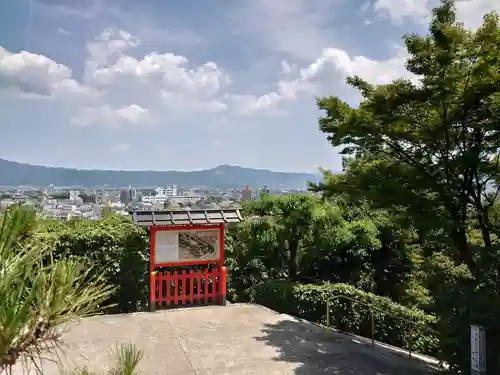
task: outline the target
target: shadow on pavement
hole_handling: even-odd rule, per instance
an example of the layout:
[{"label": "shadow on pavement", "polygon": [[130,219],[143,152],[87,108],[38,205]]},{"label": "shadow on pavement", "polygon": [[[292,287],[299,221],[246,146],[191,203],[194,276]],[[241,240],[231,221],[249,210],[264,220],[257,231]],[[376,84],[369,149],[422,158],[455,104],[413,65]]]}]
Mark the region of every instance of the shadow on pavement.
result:
[{"label": "shadow on pavement", "polygon": [[[261,336],[254,339],[276,348],[279,354],[274,360],[288,362],[294,369],[296,375],[335,374],[342,375],[397,375],[401,374],[410,375],[430,374],[432,372],[413,368],[404,364],[404,360],[398,358],[393,364],[378,358],[374,355],[365,354],[367,350],[372,350],[332,332],[331,338],[325,338],[321,328],[298,320],[282,320],[275,324],[266,324]],[[401,367],[396,363],[401,360]]]}]

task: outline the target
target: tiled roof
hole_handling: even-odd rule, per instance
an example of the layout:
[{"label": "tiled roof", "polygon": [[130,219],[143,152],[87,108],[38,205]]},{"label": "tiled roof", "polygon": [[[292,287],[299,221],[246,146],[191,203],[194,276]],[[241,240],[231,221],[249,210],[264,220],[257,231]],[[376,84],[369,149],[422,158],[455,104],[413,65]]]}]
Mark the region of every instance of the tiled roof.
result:
[{"label": "tiled roof", "polygon": [[195,225],[229,223],[237,223],[242,221],[243,219],[238,209],[234,208],[228,209],[202,209],[180,210],[163,210],[159,211],[145,210],[136,210],[128,212],[132,215],[134,224],[141,226],[166,225]]}]

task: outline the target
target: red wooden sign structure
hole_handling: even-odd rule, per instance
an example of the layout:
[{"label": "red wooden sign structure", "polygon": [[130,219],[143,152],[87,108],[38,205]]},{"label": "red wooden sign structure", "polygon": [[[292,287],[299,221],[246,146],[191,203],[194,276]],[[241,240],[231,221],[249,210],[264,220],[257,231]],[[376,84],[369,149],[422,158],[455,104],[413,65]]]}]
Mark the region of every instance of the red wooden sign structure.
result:
[{"label": "red wooden sign structure", "polygon": [[149,227],[150,237],[150,275],[149,282],[150,290],[149,303],[151,312],[162,307],[173,307],[181,305],[212,304],[226,305],[226,284],[227,270],[224,266],[224,229],[226,224],[240,222],[242,219],[238,209],[211,210],[141,211],[131,211],[135,225]]}]

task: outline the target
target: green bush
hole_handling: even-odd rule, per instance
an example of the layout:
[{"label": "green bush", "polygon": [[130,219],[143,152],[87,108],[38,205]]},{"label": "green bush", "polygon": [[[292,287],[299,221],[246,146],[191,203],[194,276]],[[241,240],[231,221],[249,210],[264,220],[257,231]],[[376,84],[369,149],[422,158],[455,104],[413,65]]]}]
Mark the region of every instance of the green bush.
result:
[{"label": "green bush", "polygon": [[350,285],[325,283],[321,284],[299,284],[284,280],[264,282],[254,289],[253,301],[282,313],[294,315],[315,322],[326,323],[326,301],[330,300],[330,310],[331,324],[342,331],[354,333],[366,337],[371,337],[371,314],[374,313],[375,325],[375,339],[396,346],[416,351],[423,354],[435,355],[439,344],[434,328],[437,320],[434,316],[426,314],[420,310],[407,308],[394,302],[388,298],[359,290]]},{"label": "green bush", "polygon": [[56,258],[64,258],[68,257],[85,258],[93,268],[102,274],[108,284],[117,288],[108,303],[116,306],[108,312],[130,312],[142,309],[147,305],[148,287],[145,278],[148,274],[149,242],[146,230],[136,227],[129,219],[116,215],[110,215],[102,220],[96,221],[83,220],[64,222],[46,221],[39,229],[36,235],[40,241],[45,242],[53,249]]}]

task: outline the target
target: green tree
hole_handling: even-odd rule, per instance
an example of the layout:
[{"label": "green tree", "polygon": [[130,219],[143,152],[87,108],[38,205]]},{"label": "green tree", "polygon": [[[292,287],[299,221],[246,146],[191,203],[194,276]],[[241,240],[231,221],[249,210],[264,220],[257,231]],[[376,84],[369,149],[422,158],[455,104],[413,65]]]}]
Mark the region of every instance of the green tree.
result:
[{"label": "green tree", "polygon": [[257,201],[250,201],[246,207],[245,212],[249,215],[254,215],[265,218],[271,221],[277,236],[277,240],[281,249],[283,249],[287,255],[288,275],[291,279],[296,279],[298,270],[299,250],[302,240],[308,236],[310,230],[309,226],[312,220],[314,213],[314,208],[318,201],[310,196],[304,195],[293,195],[291,196],[266,196],[262,199]]},{"label": "green tree", "polygon": [[[441,6],[434,10],[428,36],[409,35],[404,38],[409,55],[407,70],[415,75],[415,80],[399,79],[387,85],[373,86],[358,77],[349,77],[347,81],[362,94],[363,100],[358,108],[351,107],[335,96],[318,99],[319,108],[326,112],[326,116],[320,119],[320,127],[334,146],[343,146],[343,154],[357,157],[350,164],[345,177],[339,183],[356,185],[374,200],[387,206],[410,209],[413,217],[425,217],[431,212],[442,221],[440,226],[451,239],[460,261],[465,262],[475,276],[480,273],[467,239],[467,208],[471,207],[476,211],[485,247],[492,246],[489,211],[497,191],[500,106],[500,33],[497,14],[486,15],[483,25],[475,33],[467,30],[455,20],[455,11],[452,0],[443,0]],[[492,185],[495,189],[492,195],[487,188]]]},{"label": "green tree", "polygon": [[456,298],[463,309],[452,309],[457,303],[436,303],[447,327],[457,327],[442,345],[448,352],[448,361],[467,369],[465,348],[469,323],[485,324],[490,332],[488,344],[491,351],[488,364],[492,373],[498,373],[499,325],[492,319],[499,314],[500,259],[492,215],[499,190],[500,70],[500,32],[498,15],[492,13],[485,16],[483,24],[474,32],[466,29],[457,20],[452,0],[442,0],[440,6],[434,9],[427,36],[407,35],[404,39],[409,56],[406,66],[415,79],[399,79],[387,85],[374,86],[357,77],[349,77],[346,81],[359,91],[363,99],[358,107],[351,107],[335,96],[318,99],[318,107],[326,113],[320,120],[320,128],[334,146],[341,146],[348,160],[343,176],[325,173],[325,181],[314,188],[324,192],[326,196],[347,195],[356,199],[367,198],[375,208],[383,208],[392,214],[404,228],[414,228],[423,250],[441,251],[450,256],[454,265],[465,265],[469,276],[452,277],[446,298]]}]

